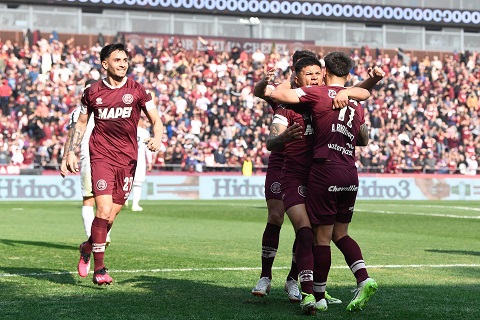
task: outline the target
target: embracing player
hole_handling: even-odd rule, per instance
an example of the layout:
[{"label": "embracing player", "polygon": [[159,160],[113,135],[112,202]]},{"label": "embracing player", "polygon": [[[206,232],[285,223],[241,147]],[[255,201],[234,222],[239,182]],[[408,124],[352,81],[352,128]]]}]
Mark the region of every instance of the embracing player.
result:
[{"label": "embracing player", "polygon": [[315,140],[313,162],[308,181],[306,206],[310,221],[315,232],[314,261],[315,268],[314,272],[316,284],[319,288],[319,297],[323,298],[331,262],[330,243],[332,239],[344,255],[345,259],[357,281],[357,287],[354,297],[347,307],[349,311],[361,310],[377,289],[377,283],[372,279],[368,275],[359,245],[348,235],[348,226],[352,218],[358,187],[358,175],[355,163],[355,149],[358,140],[362,145],[368,144],[368,129],[365,124],[363,109],[358,102],[351,100],[346,107],[338,110],[333,108],[333,100],[340,91],[345,90],[344,85],[354,64],[352,60],[343,52],[333,52],[325,57],[325,81],[327,86],[320,87],[308,86],[295,89],[286,89],[278,88],[269,95],[277,102],[294,104],[299,103],[310,108],[312,112]]}]

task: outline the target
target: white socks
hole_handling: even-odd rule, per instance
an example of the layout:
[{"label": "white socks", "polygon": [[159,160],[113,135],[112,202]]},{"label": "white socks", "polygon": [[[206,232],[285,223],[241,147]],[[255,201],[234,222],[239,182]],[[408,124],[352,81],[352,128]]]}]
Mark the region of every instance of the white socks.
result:
[{"label": "white socks", "polygon": [[84,225],[85,231],[87,238],[90,237],[91,233],[91,229],[92,223],[95,217],[94,207],[88,206],[82,206],[82,217]]}]

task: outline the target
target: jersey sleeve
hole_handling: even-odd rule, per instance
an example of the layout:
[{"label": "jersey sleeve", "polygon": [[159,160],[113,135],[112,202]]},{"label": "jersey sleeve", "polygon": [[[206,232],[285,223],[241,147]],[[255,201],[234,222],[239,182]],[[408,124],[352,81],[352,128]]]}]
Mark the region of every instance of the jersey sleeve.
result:
[{"label": "jersey sleeve", "polygon": [[153,100],[153,98],[149,90],[146,89],[142,86],[140,86],[138,90],[139,92],[139,102],[140,106],[145,108],[148,111],[156,108],[156,106]]},{"label": "jersey sleeve", "polygon": [[289,123],[288,116],[287,118],[286,110],[283,108],[278,108],[275,112],[274,116],[273,117],[272,124],[278,124],[288,127]]},{"label": "jersey sleeve", "polygon": [[[83,114],[87,114],[88,113],[93,112],[93,108],[91,107],[90,98],[89,100],[90,92],[90,85],[88,85],[83,91],[81,100],[81,104],[79,112]],[[77,118],[78,120],[78,115]]]},{"label": "jersey sleeve", "polygon": [[67,129],[73,128],[78,120],[80,113],[81,108],[79,107],[78,107],[71,113],[68,126]]},{"label": "jersey sleeve", "polygon": [[309,105],[313,104],[317,102],[321,94],[321,91],[319,86],[306,86],[294,89],[296,93],[299,98],[301,103],[307,104]]}]

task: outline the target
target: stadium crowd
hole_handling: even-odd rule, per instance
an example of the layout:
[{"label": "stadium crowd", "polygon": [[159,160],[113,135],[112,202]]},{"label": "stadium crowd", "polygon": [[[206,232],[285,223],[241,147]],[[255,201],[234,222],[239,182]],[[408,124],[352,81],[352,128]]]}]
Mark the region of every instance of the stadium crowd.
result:
[{"label": "stadium crowd", "polygon": [[[182,46],[182,42],[172,37],[168,44],[133,45],[127,42],[131,60],[129,76],[141,83],[154,94],[166,130],[163,141],[165,148],[155,155],[154,168],[164,170],[199,172],[204,171],[240,171],[244,159],[250,158],[257,171],[263,171],[268,163],[268,154],[265,142],[269,132],[270,116],[269,106],[262,100],[254,97],[253,87],[267,69],[278,68],[276,80],[280,82],[289,77],[291,52],[248,53],[235,47],[229,52],[219,52],[211,41],[202,40],[205,46],[196,52],[187,52]],[[476,154],[480,154],[480,84],[480,57],[478,52],[453,52],[440,59],[436,56],[415,56],[399,48],[394,55],[365,47],[350,50],[351,57],[358,63],[353,70],[350,85],[366,78],[368,66],[381,65],[387,76],[372,90],[372,95],[365,103],[367,124],[371,127],[369,146],[357,149],[359,172],[392,173],[412,172],[477,174],[478,165]],[[89,79],[101,79],[99,52],[103,44],[103,37],[91,48],[75,44],[74,38],[61,42],[55,32],[47,38],[32,39],[26,36],[23,44],[0,38],[0,165],[18,165],[24,168],[58,169],[71,111],[79,105],[85,81]],[[317,52],[320,59],[327,53]]]}]

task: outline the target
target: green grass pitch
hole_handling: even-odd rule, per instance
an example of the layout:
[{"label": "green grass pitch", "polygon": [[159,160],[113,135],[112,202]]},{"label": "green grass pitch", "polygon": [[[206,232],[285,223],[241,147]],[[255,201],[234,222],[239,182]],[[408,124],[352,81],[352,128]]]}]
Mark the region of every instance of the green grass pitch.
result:
[{"label": "green grass pitch", "polygon": [[[143,201],[144,212],[134,212],[124,209],[117,218],[112,231],[112,243],[106,252],[106,264],[115,282],[109,287],[99,287],[92,284],[90,276],[84,280],[77,275],[78,245],[85,239],[81,217],[81,201],[75,202],[2,202],[0,213],[0,319],[228,319],[304,319],[298,304],[289,302],[283,289],[291,258],[291,246],[295,235],[287,217],[281,233],[280,244],[274,266],[271,294],[263,299],[252,296],[250,292],[259,277],[261,240],[266,221],[267,209],[264,201]],[[358,201],[349,234],[361,245],[370,276],[377,280],[380,288],[362,312],[349,313],[345,309],[351,297],[355,282],[339,251],[332,246],[332,269],[329,275],[328,292],[343,300],[343,305],[332,305],[326,313],[316,314],[315,319],[480,319],[480,208],[480,202]]]}]

